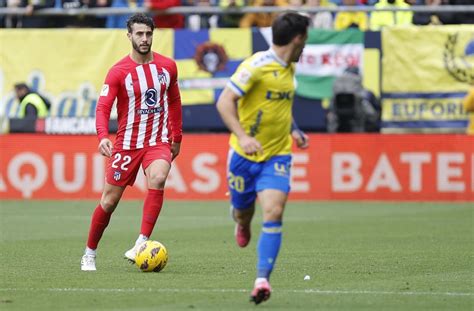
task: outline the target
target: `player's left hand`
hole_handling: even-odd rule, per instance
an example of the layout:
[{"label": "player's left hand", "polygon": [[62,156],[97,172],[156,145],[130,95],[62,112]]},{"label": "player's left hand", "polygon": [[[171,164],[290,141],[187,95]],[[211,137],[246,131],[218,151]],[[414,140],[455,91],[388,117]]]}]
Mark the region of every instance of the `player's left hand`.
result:
[{"label": "player's left hand", "polygon": [[301,149],[305,149],[309,147],[309,138],[305,133],[298,129],[294,129],[291,134],[292,134],[293,139],[296,141],[297,147]]},{"label": "player's left hand", "polygon": [[174,142],[173,141],[171,145],[172,161],[177,157],[180,152],[180,147],[181,143]]}]

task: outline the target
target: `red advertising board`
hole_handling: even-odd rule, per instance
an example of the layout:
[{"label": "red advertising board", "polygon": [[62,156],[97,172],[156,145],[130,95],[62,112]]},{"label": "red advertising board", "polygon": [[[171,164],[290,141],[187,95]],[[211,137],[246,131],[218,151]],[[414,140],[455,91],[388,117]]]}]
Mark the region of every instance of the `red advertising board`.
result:
[{"label": "red advertising board", "polygon": [[[302,200],[363,200],[474,201],[474,137],[463,135],[374,135],[355,134],[337,135],[311,134],[310,139],[311,147],[306,150],[295,150],[292,168],[292,188],[291,199]],[[104,179],[105,158],[97,152],[97,139],[93,136],[63,136],[20,134],[0,135],[0,199],[99,199]],[[166,199],[193,200],[226,199],[226,179],[225,174],[228,146],[228,136],[223,134],[187,134],[184,138],[180,156],[176,160],[166,185]],[[147,186],[141,172],[134,186],[126,190],[125,199],[143,199]]]}]

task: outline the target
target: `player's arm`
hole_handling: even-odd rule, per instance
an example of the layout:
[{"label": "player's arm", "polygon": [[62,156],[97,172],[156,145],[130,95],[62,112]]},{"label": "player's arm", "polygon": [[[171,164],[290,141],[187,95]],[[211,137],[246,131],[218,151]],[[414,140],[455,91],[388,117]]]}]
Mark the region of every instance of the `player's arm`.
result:
[{"label": "player's arm", "polygon": [[182,105],[181,101],[177,75],[177,68],[175,62],[174,64],[173,72],[175,73],[172,77],[170,82],[169,97],[169,103],[170,101],[169,110],[169,114],[171,130],[172,142],[171,144],[172,160],[178,156],[180,149],[182,138]]},{"label": "player's arm", "polygon": [[[294,118],[292,118],[291,128],[290,132],[292,137],[296,142],[297,147],[301,149],[306,149],[309,145],[309,138],[298,126]],[[296,89],[298,83],[295,76],[293,78],[295,89]]]},{"label": "player's arm", "polygon": [[291,130],[291,134],[293,138],[296,142],[298,148],[303,149],[304,149],[308,148],[309,144],[309,137],[299,128],[294,119],[292,119]]},{"label": "player's arm", "polygon": [[248,135],[244,130],[241,125],[239,121],[237,109],[237,102],[240,97],[241,96],[233,92],[227,85],[224,89],[219,98],[217,102],[217,109],[223,121],[229,130],[237,136],[240,145],[246,154],[252,155],[263,151],[260,143],[255,138]]},{"label": "player's arm", "polygon": [[118,93],[119,87],[120,85],[119,80],[114,72],[110,70],[104,82],[96,108],[96,130],[99,141],[98,151],[104,156],[109,157],[112,155],[112,149],[113,145],[110,139],[108,138],[109,134],[109,128],[108,128],[112,106]]}]

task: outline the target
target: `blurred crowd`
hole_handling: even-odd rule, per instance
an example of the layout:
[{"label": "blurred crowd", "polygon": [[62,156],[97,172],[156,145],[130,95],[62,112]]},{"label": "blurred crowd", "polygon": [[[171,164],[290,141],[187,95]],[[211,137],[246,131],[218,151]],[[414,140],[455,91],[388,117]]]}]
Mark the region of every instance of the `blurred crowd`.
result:
[{"label": "blurred crowd", "polygon": [[[161,10],[178,6],[219,7],[223,9],[248,6],[277,6],[295,10],[304,7],[366,6],[373,6],[380,9],[389,7],[408,8],[412,5],[422,5],[438,7],[445,5],[468,5],[473,4],[473,0],[129,0],[0,0],[0,7],[17,8],[26,8],[26,15],[20,16],[0,16],[0,28],[51,28],[74,27],[115,28],[125,28],[125,22],[129,15],[91,16],[37,16],[33,12],[46,8],[68,9],[75,8],[128,8],[144,7],[152,10]],[[463,24],[474,24],[474,16],[471,12],[461,13],[440,12],[434,13],[414,13],[410,11],[377,11],[369,13],[360,11],[356,12],[345,11],[336,13],[326,12],[321,12],[311,15],[313,27],[319,28],[340,30],[353,27],[363,30],[379,30],[384,26],[413,24],[420,25]],[[194,30],[198,30],[202,28],[223,27],[233,28],[240,27],[265,27],[270,26],[276,13],[249,13],[245,14],[234,14],[214,15],[210,14],[168,15],[155,15],[154,19],[158,28],[188,28]]]}]

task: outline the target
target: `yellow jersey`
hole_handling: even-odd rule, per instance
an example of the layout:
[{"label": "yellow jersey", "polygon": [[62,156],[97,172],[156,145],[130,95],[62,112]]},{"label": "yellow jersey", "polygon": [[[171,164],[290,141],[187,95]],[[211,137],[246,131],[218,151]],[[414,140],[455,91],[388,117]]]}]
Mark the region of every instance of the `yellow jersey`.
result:
[{"label": "yellow jersey", "polygon": [[242,62],[230,79],[227,85],[233,92],[240,96],[237,109],[240,123],[247,134],[254,137],[261,143],[263,152],[255,155],[247,155],[241,148],[235,135],[231,133],[230,145],[238,154],[252,161],[259,162],[265,161],[273,156],[290,154],[292,142],[290,132],[292,120],[292,105],[296,84],[294,75],[296,70],[294,64],[288,64],[279,58],[273,50],[269,50],[256,53]]}]

